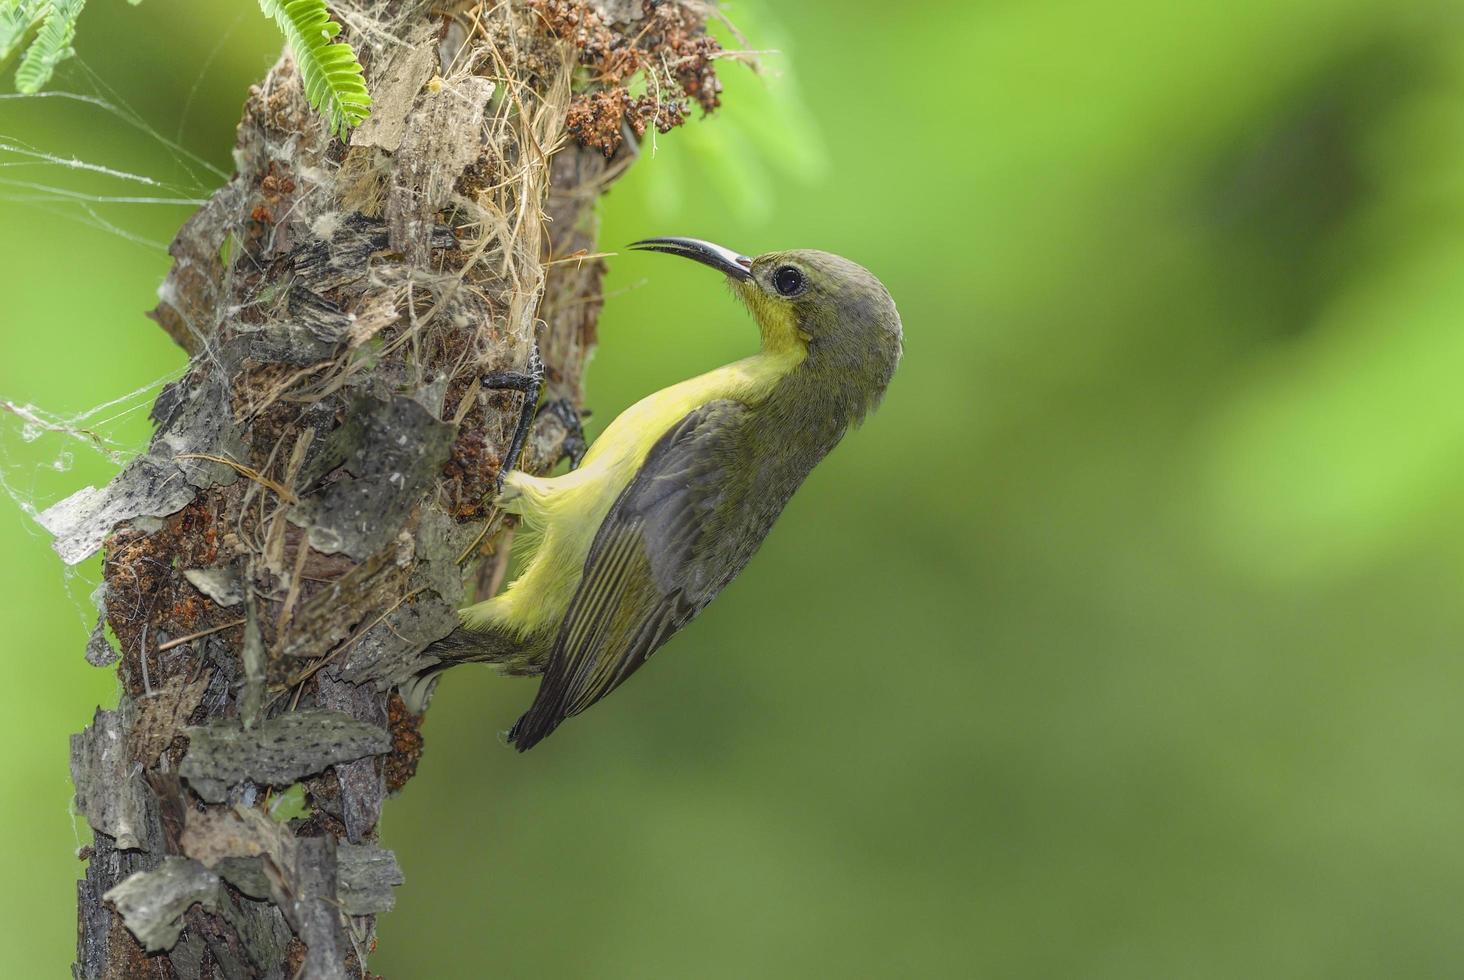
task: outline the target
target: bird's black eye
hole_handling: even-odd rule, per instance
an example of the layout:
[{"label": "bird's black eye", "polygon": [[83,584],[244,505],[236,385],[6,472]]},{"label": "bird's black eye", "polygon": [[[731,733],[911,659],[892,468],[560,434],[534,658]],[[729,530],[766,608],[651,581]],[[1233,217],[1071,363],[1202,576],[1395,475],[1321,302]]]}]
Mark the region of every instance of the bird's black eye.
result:
[{"label": "bird's black eye", "polygon": [[783,266],[776,270],[773,277],[775,287],[781,296],[790,297],[796,295],[804,289],[805,279],[801,271],[791,266]]}]

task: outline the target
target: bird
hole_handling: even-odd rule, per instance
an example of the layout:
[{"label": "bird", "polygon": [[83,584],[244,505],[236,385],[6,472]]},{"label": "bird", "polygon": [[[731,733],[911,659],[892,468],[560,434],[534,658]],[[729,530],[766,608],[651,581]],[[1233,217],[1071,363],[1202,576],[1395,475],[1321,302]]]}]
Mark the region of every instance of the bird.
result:
[{"label": "bird", "polygon": [[542,675],[535,700],[506,734],[509,742],[524,752],[618,687],[672,636],[691,622],[747,565],[791,497],[818,462],[879,404],[903,353],[903,329],[892,295],[872,273],[850,260],[817,249],[778,251],[752,258],[700,239],[665,237],[639,240],[630,247],[688,258],[720,272],[758,324],[761,342],[758,353],[651,394],[624,411],[597,437],[574,470],[549,478],[514,470],[506,474],[493,504],[537,531],[538,544],[519,575],[499,595],[459,610],[459,626],[426,651],[443,667],[466,661],[490,662],[509,675]]}]

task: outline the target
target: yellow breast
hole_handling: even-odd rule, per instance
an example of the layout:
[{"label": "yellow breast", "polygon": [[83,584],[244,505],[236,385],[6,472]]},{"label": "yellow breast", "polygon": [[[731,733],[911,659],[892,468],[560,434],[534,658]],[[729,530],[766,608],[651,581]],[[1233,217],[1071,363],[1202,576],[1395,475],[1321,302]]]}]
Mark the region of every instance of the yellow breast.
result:
[{"label": "yellow breast", "polygon": [[766,351],[654,393],[626,409],[598,437],[575,472],[547,480],[514,473],[509,481],[522,496],[521,511],[527,524],[543,534],[537,550],[520,576],[500,596],[461,612],[467,625],[505,625],[524,635],[561,621],[570,603],[594,538],[615,500],[633,478],[658,440],[688,413],[712,401],[726,398],[756,405],[803,359],[802,346],[775,352]]}]

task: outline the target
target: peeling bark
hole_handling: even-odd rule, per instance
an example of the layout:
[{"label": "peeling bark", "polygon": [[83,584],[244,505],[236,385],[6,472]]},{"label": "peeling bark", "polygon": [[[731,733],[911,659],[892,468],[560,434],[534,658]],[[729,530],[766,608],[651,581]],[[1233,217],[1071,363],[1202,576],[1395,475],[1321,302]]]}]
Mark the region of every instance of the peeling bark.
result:
[{"label": "peeling bark", "polygon": [[[647,113],[587,118],[594,94],[619,91],[637,66],[655,66],[686,99],[650,112],[653,120],[716,101],[701,3],[574,3],[549,0],[480,4],[353,0],[333,5],[364,63],[377,108],[347,145],[332,139],[304,101],[293,64],[285,57],[250,94],[238,131],[236,175],[181,228],[154,318],[191,356],[188,372],[158,396],[152,446],[104,489],[83,489],[42,515],[64,560],[75,563],[104,547],[104,585],[95,598],[121,650],[113,651],[100,624],[86,650],[92,664],[118,663],[121,702],[72,740],[77,805],[96,833],[78,892],[78,977],[365,977],[376,915],[388,910],[403,874],[376,832],[384,800],[412,776],[422,749],[419,723],[395,689],[414,680],[421,649],[453,629],[467,580],[493,581],[512,529],[489,504],[523,396],[483,389],[483,374],[525,368],[536,342],[546,367],[545,402],[520,464],[541,473],[573,451],[582,372],[595,341],[603,263],[594,257],[594,201],[632,160]],[[269,816],[270,803],[298,782],[309,812],[289,821]],[[617,147],[609,159],[569,134],[573,106],[601,132],[590,147]]]}]

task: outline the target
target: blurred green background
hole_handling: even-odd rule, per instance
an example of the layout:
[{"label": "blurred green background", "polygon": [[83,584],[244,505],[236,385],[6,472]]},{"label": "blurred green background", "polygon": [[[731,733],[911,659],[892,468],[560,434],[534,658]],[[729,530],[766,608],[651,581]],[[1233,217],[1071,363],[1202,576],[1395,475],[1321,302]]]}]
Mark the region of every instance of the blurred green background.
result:
[{"label": "blurred green background", "polygon": [[[1438,977],[1464,974],[1464,769],[1459,708],[1464,672],[1464,7],[1428,0],[920,2],[742,0],[727,7],[778,76],[763,82],[728,64],[726,112],[668,136],[603,203],[605,247],[653,234],[697,234],[748,252],[816,245],[862,261],[890,286],[906,322],[906,359],[881,411],[815,472],[745,576],[638,679],[526,757],[498,743],[534,686],[466,669],[445,679],[429,716],[421,774],[388,809],[382,827],[408,874],[372,965],[390,977]],[[101,194],[139,190],[16,154],[15,146],[150,175],[200,197],[216,178],[165,148],[174,141],[225,170],[240,102],[278,49],[272,30],[247,0],[112,2],[86,11],[73,61],[52,87],[127,103],[154,136],[89,103],[0,101],[1,397],[70,416],[181,370],[181,353],[143,316],[167,267],[164,244],[189,208],[59,201],[26,183]],[[8,887],[0,890],[0,935],[10,976],[64,976],[73,948],[73,888],[84,831],[68,815],[67,737],[116,696],[113,678],[82,661],[95,565],[68,575],[24,510],[108,477],[114,465],[94,451],[0,415],[0,549],[9,674],[0,697],[0,741],[9,746],[0,811]],[[615,257],[588,400],[601,424],[643,393],[750,351],[754,328],[706,270],[654,256]],[[145,394],[87,418],[126,448],[147,438]]]}]

